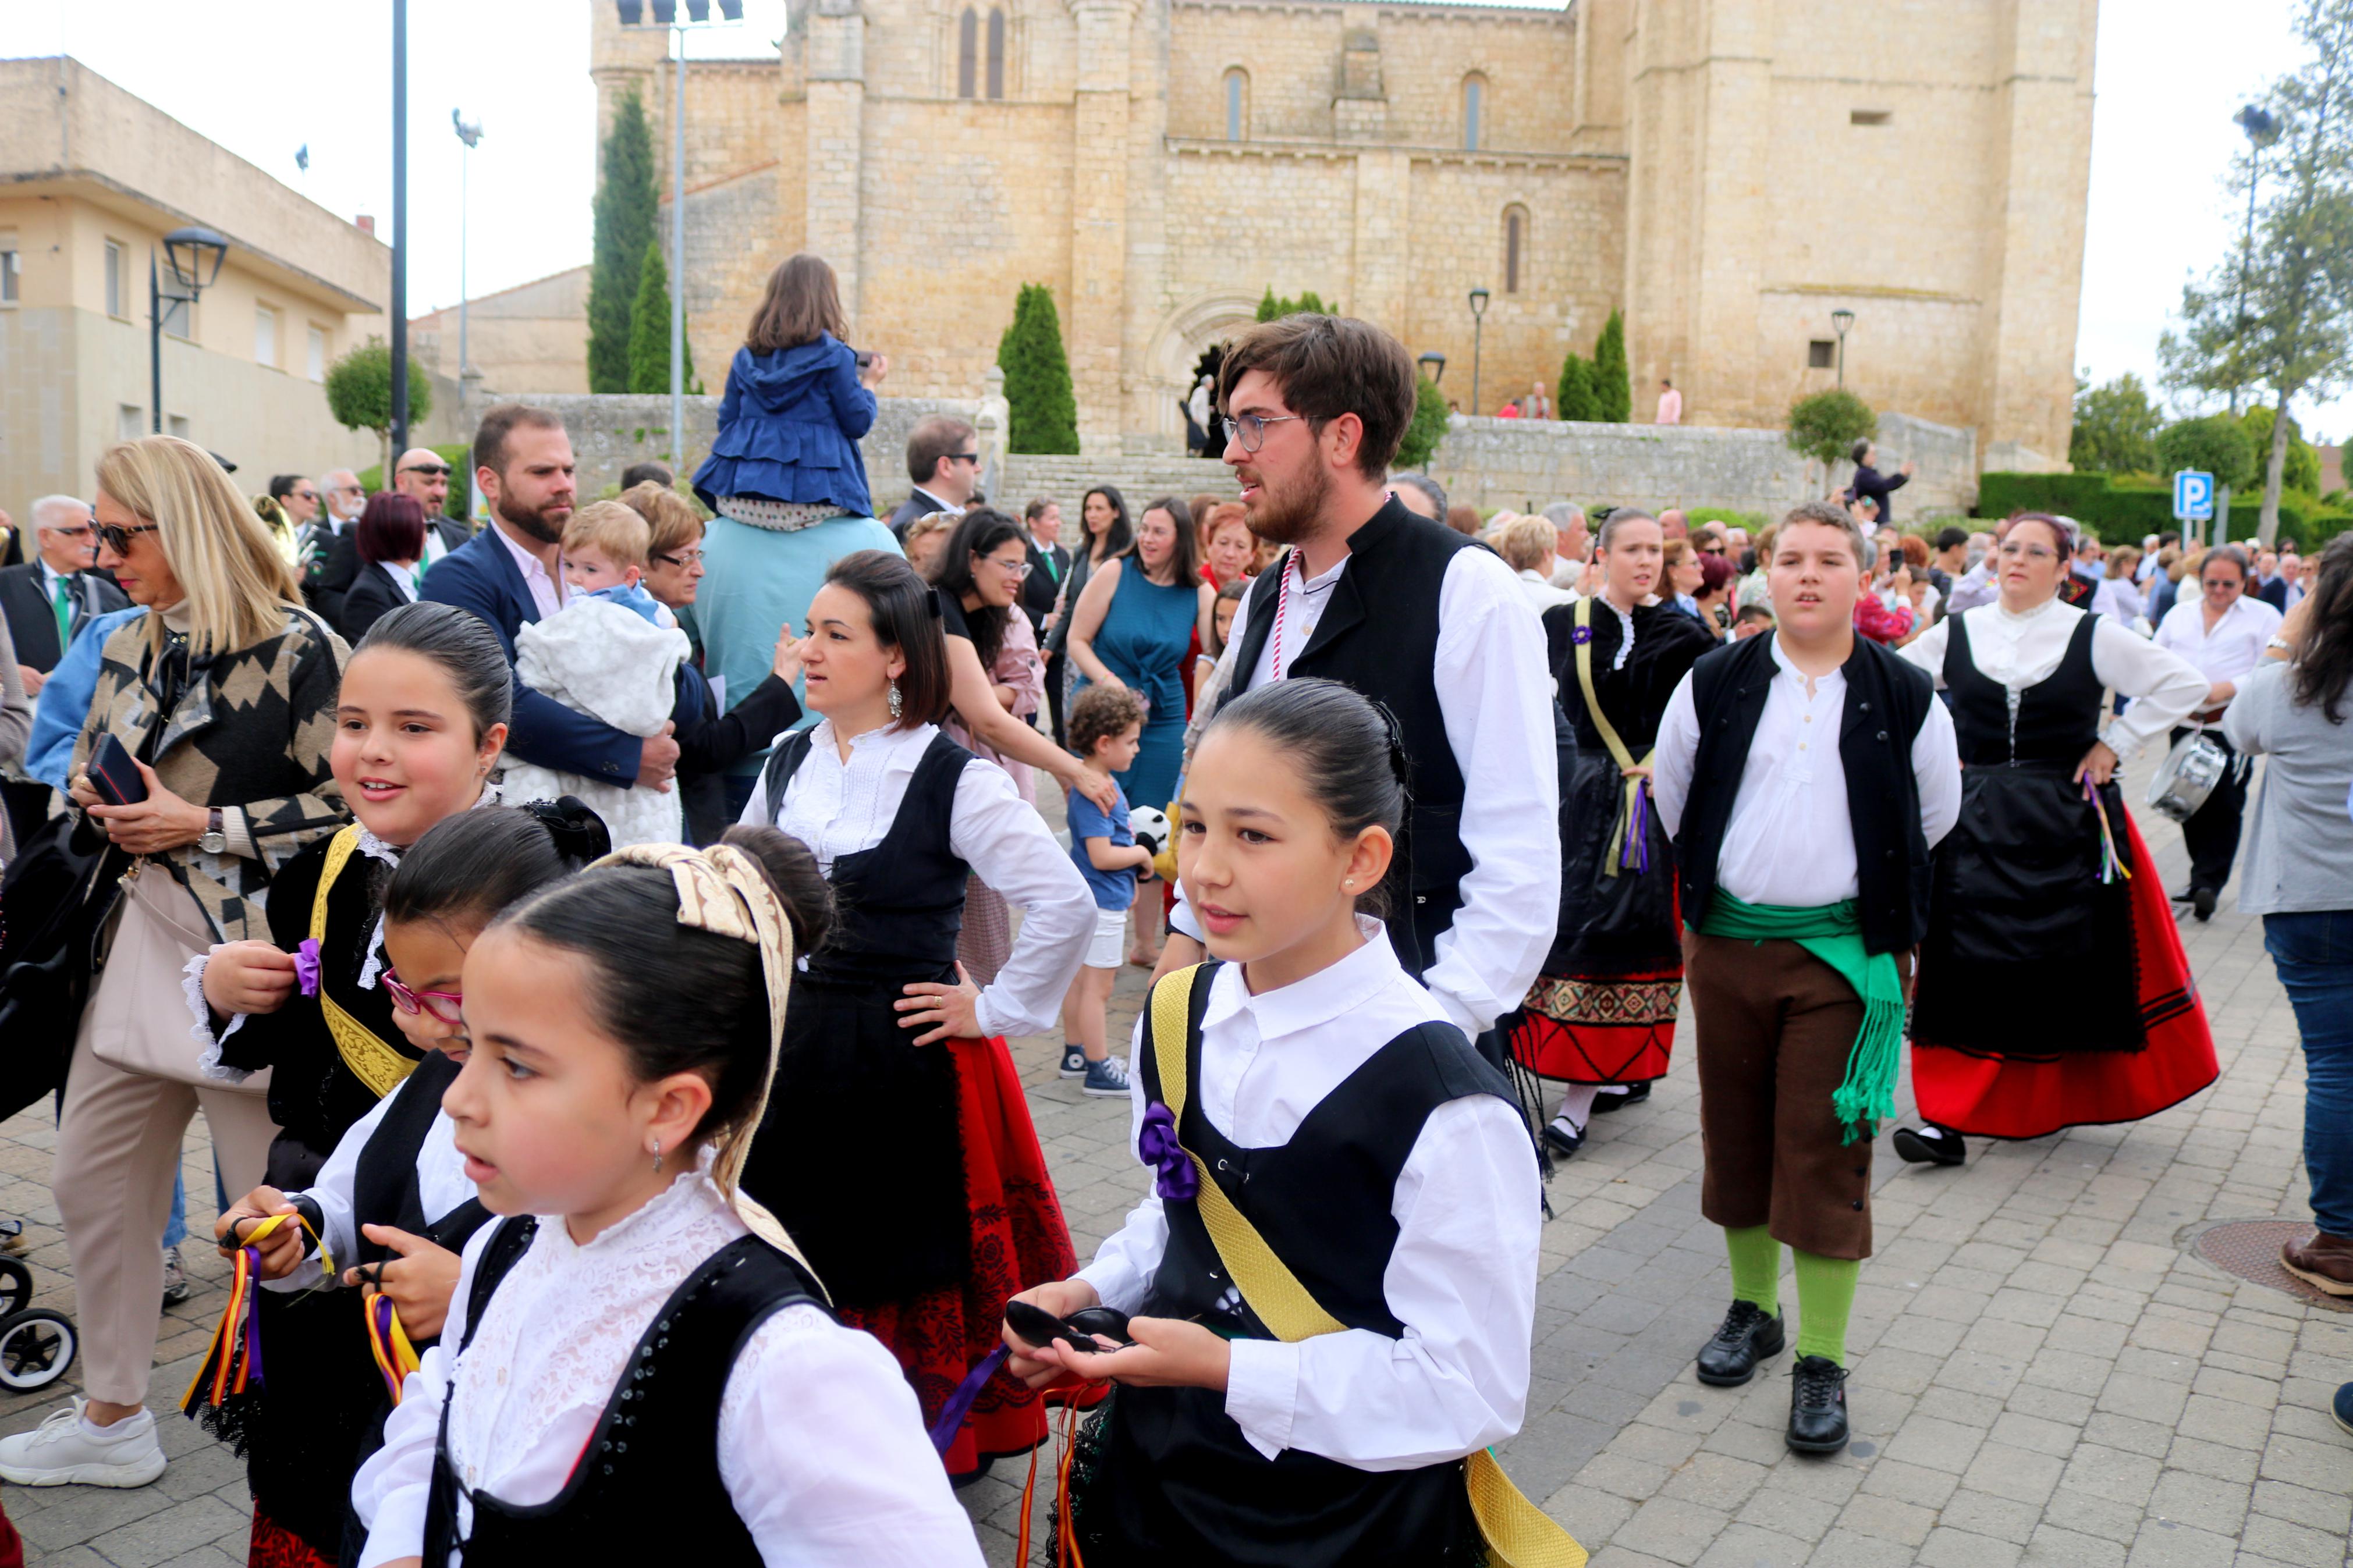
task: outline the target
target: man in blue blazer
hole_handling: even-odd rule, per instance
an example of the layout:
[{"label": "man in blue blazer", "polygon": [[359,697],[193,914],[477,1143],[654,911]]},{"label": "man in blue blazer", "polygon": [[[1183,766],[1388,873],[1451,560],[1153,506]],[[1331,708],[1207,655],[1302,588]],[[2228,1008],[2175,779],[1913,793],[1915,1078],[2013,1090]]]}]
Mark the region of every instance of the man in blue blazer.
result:
[{"label": "man in blue blazer", "polygon": [[[575,458],[566,430],[554,413],[524,405],[508,404],[491,408],[482,417],[472,448],[478,483],[491,513],[491,525],[437,562],[426,574],[420,596],[472,611],[497,631],[512,665],[519,627],[553,614],[564,605],[559,544],[575,497]],[[681,751],[669,723],[659,735],[644,739],[617,730],[517,683],[507,749],[525,761],[559,772],[662,789],[670,788]]]}]

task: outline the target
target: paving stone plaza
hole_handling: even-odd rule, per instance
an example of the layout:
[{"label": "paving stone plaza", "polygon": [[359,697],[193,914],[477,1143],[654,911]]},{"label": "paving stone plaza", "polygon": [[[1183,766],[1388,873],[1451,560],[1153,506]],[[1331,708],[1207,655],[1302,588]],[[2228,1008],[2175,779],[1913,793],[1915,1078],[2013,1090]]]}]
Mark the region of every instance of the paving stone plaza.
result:
[{"label": "paving stone plaza", "polygon": [[[2216,1087],[2150,1121],[2006,1145],[1975,1145],[1965,1169],[1905,1167],[1879,1140],[1874,1176],[1877,1252],[1864,1266],[1852,1329],[1853,1444],[1836,1459],[1798,1458],[1784,1448],[1789,1356],[1777,1357],[1744,1389],[1703,1388],[1690,1364],[1730,1299],[1721,1234],[1699,1216],[1700,1143],[1687,1021],[1672,1070],[1647,1105],[1599,1120],[1585,1150],[1551,1182],[1528,1419],[1502,1456],[1515,1481],[1588,1545],[1596,1566],[2012,1568],[2337,1568],[2347,1562],[2353,1445],[2327,1410],[2335,1386],[2353,1376],[2353,1313],[2225,1272],[2197,1251],[2201,1233],[2220,1222],[2308,1216],[2300,1154],[2305,1079],[2292,1014],[2263,950],[2260,926],[2226,900],[2211,925],[2184,928],[2224,1068]],[[35,1561],[66,1568],[242,1564],[250,1503],[239,1461],[176,1414],[161,1423],[171,1468],[136,1491],[73,1487],[0,1492]],[[1140,1192],[1124,1101],[1084,1099],[1054,1074],[1057,1038],[1015,1042],[1039,1131],[1082,1258]],[[25,1218],[39,1305],[72,1310],[73,1283],[47,1184],[54,1133],[44,1111],[0,1125],[0,1213]],[[158,1410],[174,1409],[224,1305],[224,1262],[197,1239],[185,1253],[197,1290],[166,1315],[151,1392]],[[1006,1466],[963,1494],[992,1563],[1013,1563],[1021,1469]],[[191,1232],[208,1237],[214,1204],[202,1121],[187,1142]],[[64,1400],[66,1387],[0,1399],[0,1434],[26,1430]],[[2142,820],[2168,888],[2183,879],[2179,832],[2169,823]],[[1133,1024],[1143,975],[1128,972],[1113,1003],[1116,1038]]]}]

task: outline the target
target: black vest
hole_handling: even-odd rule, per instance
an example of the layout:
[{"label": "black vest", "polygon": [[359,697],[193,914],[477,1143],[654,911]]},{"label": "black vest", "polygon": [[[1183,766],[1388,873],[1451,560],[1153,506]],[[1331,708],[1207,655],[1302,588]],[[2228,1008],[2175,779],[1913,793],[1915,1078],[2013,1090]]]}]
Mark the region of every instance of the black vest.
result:
[{"label": "black vest", "polygon": [[2006,688],[1981,673],[1973,658],[1965,616],[1952,617],[1942,675],[1951,699],[1958,753],[1963,766],[2064,765],[2071,773],[2098,739],[2103,686],[2094,669],[2091,649],[2099,617],[2083,614],[2058,666],[2049,677],[2021,691],[2013,719]]},{"label": "black vest", "polygon": [[[1346,563],[1313,636],[1285,674],[1337,679],[1386,707],[1398,721],[1410,770],[1409,816],[1384,889],[1390,898],[1388,929],[1402,965],[1418,979],[1434,960],[1436,938],[1449,929],[1462,902],[1459,883],[1472,867],[1459,833],[1465,787],[1448,739],[1433,678],[1442,584],[1451,556],[1474,542],[1412,512],[1393,497],[1349,538]],[[1293,552],[1287,551],[1273,570],[1259,578],[1237,654],[1233,694],[1248,689],[1271,631]]]},{"label": "black vest", "polygon": [[459,1252],[490,1216],[478,1197],[469,1198],[445,1215],[430,1215],[424,1210],[417,1163],[447,1090],[462,1067],[438,1049],[429,1053],[394,1093],[384,1115],[359,1155],[353,1173],[353,1203],[358,1263],[382,1262],[393,1257],[392,1250],[369,1240],[357,1227],[367,1225],[388,1225],[429,1240],[452,1252]]},{"label": "black vest", "polygon": [[[725,1490],[719,1467],[720,1411],[726,1383],[740,1351],[758,1327],[782,1309],[797,1304],[826,1307],[815,1283],[793,1259],[756,1237],[744,1237],[717,1251],[671,1294],[645,1330],[592,1436],[562,1490],[544,1504],[510,1505],[478,1490],[470,1495],[474,1515],[462,1558],[470,1563],[658,1563],[677,1560],[684,1542],[697,1565],[759,1565],[763,1559]],[[438,1565],[459,1545],[457,1503],[461,1491],[448,1452],[448,1402],[445,1399],[432,1475],[423,1560]],[[536,1222],[522,1216],[502,1220],[479,1262],[470,1295],[465,1343],[470,1343],[498,1286],[528,1247]]]},{"label": "black vest", "polygon": [[[1224,1412],[1223,1394],[1203,1390],[1124,1387],[1114,1396],[1102,1479],[1080,1510],[1085,1531],[1121,1543],[1104,1561],[1140,1563],[1267,1563],[1299,1568],[1345,1564],[1429,1567],[1454,1561],[1471,1536],[1460,1462],[1373,1473],[1294,1448],[1266,1460]],[[1430,1023],[1392,1038],[1315,1106],[1284,1144],[1245,1150],[1219,1133],[1202,1111],[1199,1093],[1189,1096],[1179,1132],[1227,1194],[1318,1302],[1346,1326],[1399,1339],[1404,1330],[1385,1299],[1384,1279],[1399,1231],[1390,1212],[1397,1181],[1430,1114],[1444,1103],[1487,1093],[1514,1103],[1506,1082],[1451,1025]],[[1246,1303],[1232,1314],[1218,1307],[1231,1284],[1194,1202],[1166,1202],[1167,1246],[1148,1293],[1146,1313],[1199,1321],[1232,1337],[1273,1338]],[[1217,964],[1197,978],[1187,1034],[1188,1082],[1200,1083],[1201,1025]],[[1137,1054],[1148,1096],[1163,1099],[1153,1052]]]},{"label": "black vest", "polygon": [[[1858,913],[1866,951],[1875,953],[1915,948],[1926,929],[1933,862],[1921,827],[1918,793],[1910,750],[1936,697],[1929,676],[1870,639],[1858,637],[1841,672],[1847,686],[1839,744],[1858,869]],[[1702,658],[1692,668],[1693,693],[1699,734],[1690,792],[1675,842],[1683,919],[1696,926],[1715,893],[1723,842],[1751,743],[1778,668],[1768,635],[1726,646]]]}]

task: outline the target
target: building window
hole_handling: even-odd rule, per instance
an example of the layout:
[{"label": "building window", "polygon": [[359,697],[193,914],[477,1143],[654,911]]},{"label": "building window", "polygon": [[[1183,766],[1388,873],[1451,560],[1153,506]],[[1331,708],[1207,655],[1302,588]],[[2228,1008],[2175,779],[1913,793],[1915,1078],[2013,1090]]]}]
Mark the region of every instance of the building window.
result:
[{"label": "building window", "polygon": [[127,291],[124,272],[124,248],[121,243],[110,240],[104,243],[104,282],[106,312],[111,317],[126,320],[125,299]]},{"label": "building window", "polygon": [[322,328],[314,325],[309,328],[306,363],[307,378],[315,383],[322,383],[324,379],[327,350],[327,334]]},{"label": "building window", "polygon": [[1473,74],[1464,79],[1462,89],[1462,106],[1463,148],[1469,151],[1478,151],[1484,145],[1486,83],[1482,76]]},{"label": "building window", "polygon": [[1504,216],[1503,271],[1505,293],[1517,293],[1521,288],[1528,236],[1528,216],[1525,209],[1516,205],[1507,208]]},{"label": "building window", "polygon": [[190,439],[190,424],[186,416],[167,416],[166,419],[167,434],[182,439]]},{"label": "building window", "polygon": [[1225,137],[1229,142],[1238,142],[1246,139],[1249,105],[1249,79],[1246,72],[1240,68],[1229,69],[1224,79],[1225,95]]},{"label": "building window", "polygon": [[21,268],[21,255],[14,236],[0,237],[0,304],[13,304],[18,301]]},{"label": "building window", "polygon": [[1835,363],[1835,342],[1831,340],[1811,340],[1809,344],[1808,356],[1808,368],[1819,370],[1834,368]]},{"label": "building window", "polygon": [[278,343],[278,311],[270,307],[257,307],[254,334],[254,358],[258,364],[274,368],[279,364]]},{"label": "building window", "polygon": [[121,405],[118,408],[118,439],[124,441],[135,440],[147,433],[144,410],[137,405]]},{"label": "building window", "polygon": [[987,24],[987,96],[990,100],[1001,100],[1005,95],[1005,64],[1007,25],[1004,10],[1000,7],[990,9]]},{"label": "building window", "polygon": [[1850,121],[1852,126],[1885,126],[1892,121],[1892,111],[1883,110],[1851,110]]},{"label": "building window", "polygon": [[174,298],[166,296],[161,300],[163,330],[167,335],[182,341],[193,342],[192,308],[190,301],[183,298]]},{"label": "building window", "polygon": [[978,17],[976,10],[968,5],[961,14],[958,22],[957,63],[957,97],[964,99],[975,98],[977,75]]}]

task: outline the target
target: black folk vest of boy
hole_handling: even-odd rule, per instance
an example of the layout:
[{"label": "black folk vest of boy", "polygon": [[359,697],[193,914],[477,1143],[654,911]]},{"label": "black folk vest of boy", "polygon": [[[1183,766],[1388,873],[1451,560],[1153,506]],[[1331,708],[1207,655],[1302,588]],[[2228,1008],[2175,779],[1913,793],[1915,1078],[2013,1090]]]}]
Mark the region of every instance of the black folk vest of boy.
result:
[{"label": "black folk vest of boy", "polygon": [[[1911,759],[1912,745],[1936,699],[1931,678],[1880,645],[1859,636],[1841,671],[1846,686],[1839,744],[1858,873],[1857,910],[1865,947],[1873,954],[1915,948],[1926,930],[1933,863],[1920,824],[1919,794]],[[1769,633],[1706,654],[1692,668],[1694,710],[1699,733],[1690,793],[1675,843],[1684,920],[1697,925],[1715,890],[1722,847],[1751,744],[1778,670]]]},{"label": "black folk vest of boy", "polygon": [[477,1196],[466,1200],[444,1215],[425,1211],[417,1172],[418,1159],[447,1090],[462,1067],[438,1049],[430,1052],[398,1089],[361,1152],[353,1171],[353,1206],[357,1263],[383,1262],[395,1256],[391,1249],[367,1238],[359,1227],[368,1225],[390,1226],[427,1239],[451,1252],[459,1252],[490,1215]]},{"label": "black folk vest of boy", "polygon": [[[1398,721],[1409,767],[1410,810],[1385,886],[1392,912],[1388,927],[1403,967],[1418,979],[1435,960],[1435,944],[1461,906],[1461,880],[1473,867],[1460,837],[1465,786],[1448,738],[1433,677],[1443,582],[1452,556],[1473,542],[1411,511],[1393,497],[1348,539],[1346,563],[1307,645],[1285,665],[1285,675],[1336,679],[1387,708]],[[1296,552],[1288,550],[1274,568],[1258,579],[1237,654],[1232,694],[1249,689],[1283,598],[1277,590]]]},{"label": "black folk vest of boy", "polygon": [[[1087,1524],[1122,1540],[1139,1562],[1280,1563],[1289,1567],[1445,1563],[1472,1535],[1459,1461],[1403,1471],[1369,1472],[1294,1448],[1270,1461],[1249,1444],[1214,1391],[1125,1387],[1118,1390],[1103,1479],[1109,1520],[1088,1500]],[[1404,1328],[1385,1298],[1384,1280],[1400,1230],[1391,1212],[1397,1181],[1430,1115],[1444,1103],[1484,1093],[1513,1102],[1509,1086],[1451,1024],[1425,1023],[1390,1040],[1324,1097],[1282,1145],[1245,1150],[1219,1132],[1201,1108],[1201,1026],[1218,965],[1197,978],[1187,1031],[1189,1095],[1179,1131],[1181,1140],[1319,1304],[1345,1326],[1400,1339]],[[1144,1310],[1147,1314],[1198,1321],[1234,1337],[1272,1339],[1245,1301],[1237,1314],[1218,1308],[1233,1285],[1193,1201],[1165,1204],[1168,1239]],[[1137,1055],[1150,1099],[1164,1100],[1154,1054]]]},{"label": "black folk vest of boy", "polygon": [[[468,1565],[611,1563],[659,1563],[680,1560],[681,1541],[697,1568],[757,1568],[763,1558],[720,1479],[720,1412],[727,1381],[742,1346],[774,1313],[797,1304],[827,1307],[814,1281],[793,1259],[756,1237],[745,1236],[715,1252],[668,1298],[641,1335],[588,1443],[562,1489],[544,1504],[510,1505],[482,1492],[471,1492],[472,1522],[461,1551]],[[458,1501],[462,1489],[448,1455],[448,1409],[458,1395],[454,1386],[445,1399],[432,1473],[423,1561],[438,1567],[458,1546]],[[536,1222],[522,1215],[501,1221],[479,1262],[469,1300],[465,1342],[470,1344],[499,1285],[529,1247]]]}]

